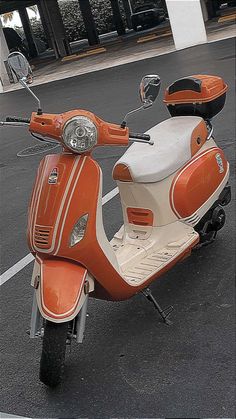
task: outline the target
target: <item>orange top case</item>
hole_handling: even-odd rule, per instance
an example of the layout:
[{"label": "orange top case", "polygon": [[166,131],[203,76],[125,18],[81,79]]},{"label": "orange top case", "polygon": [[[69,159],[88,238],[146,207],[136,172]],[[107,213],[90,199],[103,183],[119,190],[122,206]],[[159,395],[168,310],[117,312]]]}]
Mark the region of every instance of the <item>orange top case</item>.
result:
[{"label": "orange top case", "polygon": [[228,87],[221,77],[208,75],[193,75],[188,77],[180,79],[176,81],[166,89],[164,99],[164,103],[169,104],[192,103],[201,103],[210,102],[224,94],[227,90]]}]

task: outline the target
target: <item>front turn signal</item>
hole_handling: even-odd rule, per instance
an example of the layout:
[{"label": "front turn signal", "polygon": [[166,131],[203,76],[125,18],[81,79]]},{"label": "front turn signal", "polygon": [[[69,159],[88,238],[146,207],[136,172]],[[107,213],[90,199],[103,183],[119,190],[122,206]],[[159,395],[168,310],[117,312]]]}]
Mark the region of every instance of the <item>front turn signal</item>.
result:
[{"label": "front turn signal", "polygon": [[85,234],[88,218],[88,214],[86,214],[79,218],[79,219],[74,226],[70,237],[70,247],[72,247],[78,243],[82,240]]}]

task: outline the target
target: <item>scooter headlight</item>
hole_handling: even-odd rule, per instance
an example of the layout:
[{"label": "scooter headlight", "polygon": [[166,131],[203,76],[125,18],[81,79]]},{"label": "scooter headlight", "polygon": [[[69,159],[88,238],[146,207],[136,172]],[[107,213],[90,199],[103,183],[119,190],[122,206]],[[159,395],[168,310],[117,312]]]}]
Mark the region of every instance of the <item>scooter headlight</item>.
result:
[{"label": "scooter headlight", "polygon": [[79,153],[83,153],[88,151],[92,149],[97,143],[97,136],[98,134],[96,126],[88,117],[82,116],[76,116],[71,119],[65,124],[62,135],[64,143],[69,149],[75,152]]}]

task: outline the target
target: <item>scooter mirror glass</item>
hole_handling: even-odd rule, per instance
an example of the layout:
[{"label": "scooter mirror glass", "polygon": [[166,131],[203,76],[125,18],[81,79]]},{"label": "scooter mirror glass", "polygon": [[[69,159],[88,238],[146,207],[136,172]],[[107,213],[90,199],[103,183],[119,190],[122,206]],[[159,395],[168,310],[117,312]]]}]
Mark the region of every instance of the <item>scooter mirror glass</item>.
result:
[{"label": "scooter mirror glass", "polygon": [[29,63],[23,54],[19,52],[14,52],[10,53],[7,60],[10,67],[13,71],[17,77],[19,80],[28,76],[30,67]]},{"label": "scooter mirror glass", "polygon": [[141,81],[139,90],[140,98],[145,107],[145,105],[146,105],[150,106],[156,99],[158,95],[160,89],[161,81],[160,77],[157,75],[147,75],[143,77]]}]

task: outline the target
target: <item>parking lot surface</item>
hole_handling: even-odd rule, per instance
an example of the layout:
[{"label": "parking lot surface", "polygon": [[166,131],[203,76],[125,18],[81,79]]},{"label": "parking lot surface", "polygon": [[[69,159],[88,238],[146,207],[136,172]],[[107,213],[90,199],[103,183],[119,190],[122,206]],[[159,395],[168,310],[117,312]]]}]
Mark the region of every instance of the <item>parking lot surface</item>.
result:
[{"label": "parking lot surface", "polygon": [[[227,210],[227,223],[212,246],[202,248],[152,285],[153,294],[163,306],[173,305],[172,324],[169,328],[163,324],[151,304],[140,295],[121,303],[115,303],[90,300],[85,339],[82,346],[74,345],[67,357],[64,383],[58,389],[50,390],[38,381],[38,373],[41,345],[40,340],[30,340],[26,332],[29,326],[32,292],[30,285],[32,263],[1,286],[1,378],[0,411],[33,418],[132,418],[155,418],[234,417],[234,317],[235,197]],[[35,87],[34,92],[41,97],[44,112],[60,112],[76,108],[89,109],[105,120],[120,122],[125,113],[139,105],[138,94],[139,81],[144,74],[158,73],[162,80],[162,89],[158,100],[152,108],[132,117],[130,122],[131,129],[142,132],[169,116],[162,101],[164,88],[177,78],[197,73],[220,75],[230,85],[224,110],[213,121],[216,141],[223,149],[233,169],[234,166],[235,124],[234,68],[235,62],[234,38],[117,67]],[[29,145],[33,145],[33,141],[24,128],[1,128],[1,274],[28,254],[25,233],[27,218],[27,207],[38,164],[42,155],[20,159],[15,154]],[[37,106],[24,89],[0,95],[0,120],[7,115],[28,116]],[[112,147],[95,151],[104,173],[104,195],[116,186],[110,175],[113,165],[125,149]],[[119,200],[117,196],[103,207],[105,228],[110,239],[123,223]],[[231,184],[235,181],[232,169]]]}]

